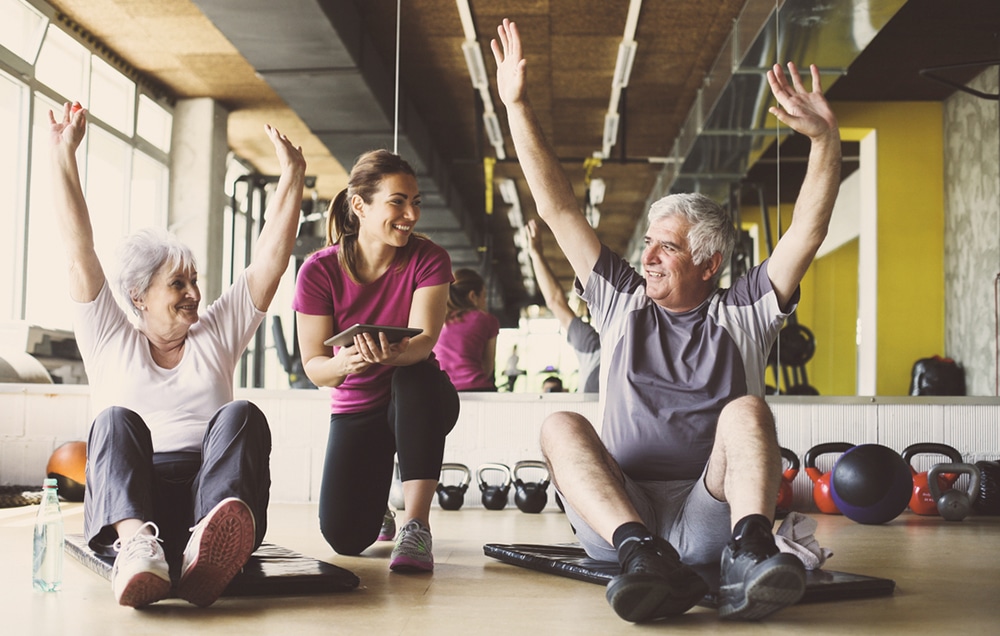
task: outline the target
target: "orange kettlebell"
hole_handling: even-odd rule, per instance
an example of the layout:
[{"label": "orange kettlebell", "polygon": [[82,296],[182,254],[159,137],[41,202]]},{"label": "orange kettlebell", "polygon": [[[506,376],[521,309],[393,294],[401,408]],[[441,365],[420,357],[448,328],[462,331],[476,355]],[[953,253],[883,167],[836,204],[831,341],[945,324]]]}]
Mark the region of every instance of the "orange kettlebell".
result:
[{"label": "orange kettlebell", "polygon": [[813,499],[819,510],[826,514],[842,514],[833,500],[830,490],[830,481],[832,472],[823,473],[816,466],[816,459],[823,454],[834,453],[844,453],[855,445],[844,442],[834,442],[816,445],[804,454],[803,463],[806,473],[813,482]]},{"label": "orange kettlebell", "polygon": [[792,510],[793,502],[793,496],[792,483],[798,474],[800,467],[799,457],[792,450],[781,447],[780,452],[783,459],[788,461],[789,466],[783,471],[776,504],[776,517],[781,518],[785,516]]},{"label": "orange kettlebell", "polygon": [[[916,514],[927,516],[935,516],[939,515],[938,502],[939,497],[933,495],[928,481],[929,471],[918,472],[911,464],[911,460],[914,456],[922,454],[938,454],[947,456],[952,463],[960,464],[964,461],[961,453],[956,449],[946,444],[938,443],[916,443],[905,448],[901,454],[902,458],[911,466],[914,484],[912,496],[909,503],[910,510]],[[936,473],[937,483],[937,492],[942,493],[950,489],[959,477],[961,473]]]}]

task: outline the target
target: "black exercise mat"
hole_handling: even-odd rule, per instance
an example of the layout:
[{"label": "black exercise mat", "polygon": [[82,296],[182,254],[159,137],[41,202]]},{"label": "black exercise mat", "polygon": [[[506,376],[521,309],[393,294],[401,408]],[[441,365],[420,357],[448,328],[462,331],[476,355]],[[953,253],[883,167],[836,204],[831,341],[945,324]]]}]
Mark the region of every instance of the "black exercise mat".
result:
[{"label": "black exercise mat", "polygon": [[[351,571],[301,554],[278,545],[263,543],[251,556],[241,572],[236,575],[224,592],[222,596],[252,596],[313,594],[343,592],[357,588],[360,582],[358,577]],[[109,580],[115,558],[97,554],[91,550],[81,534],[66,534],[66,552],[96,573]]]},{"label": "black exercise mat", "polygon": [[[620,571],[619,564],[612,562],[598,561],[590,558],[579,544],[486,544],[483,551],[486,555],[506,563],[538,571],[603,585],[608,584]],[[885,596],[893,593],[895,584],[892,580],[831,570],[808,570],[806,580],[808,585],[800,603],[806,603]],[[719,579],[719,568],[710,566],[701,566],[695,568],[712,589],[699,604],[708,607],[718,607],[717,594]]]}]

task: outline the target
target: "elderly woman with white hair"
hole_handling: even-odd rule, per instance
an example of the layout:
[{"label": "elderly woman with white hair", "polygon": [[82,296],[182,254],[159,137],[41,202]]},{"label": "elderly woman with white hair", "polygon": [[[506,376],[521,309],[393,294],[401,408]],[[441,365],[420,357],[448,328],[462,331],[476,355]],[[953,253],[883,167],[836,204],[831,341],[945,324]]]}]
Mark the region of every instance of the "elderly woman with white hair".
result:
[{"label": "elderly woman with white hair", "polygon": [[249,266],[224,293],[201,314],[197,271],[192,252],[166,231],[144,230],[127,239],[122,249],[116,302],[95,249],[90,215],[82,190],[75,154],[86,132],[86,111],[67,102],[59,119],[50,111],[55,208],[69,263],[69,293],[74,302],[75,332],[91,386],[91,405],[95,416],[88,440],[84,530],[89,546],[99,553],[116,554],[111,583],[119,604],[141,608],[170,595],[176,578],[176,595],[202,608],[214,602],[264,538],[270,481],[269,462],[271,439],[265,415],[251,402],[233,400],[233,374],[240,357],[259,326],[288,265],[298,229],[305,169],[302,151],[270,125],[265,127],[282,170]]}]

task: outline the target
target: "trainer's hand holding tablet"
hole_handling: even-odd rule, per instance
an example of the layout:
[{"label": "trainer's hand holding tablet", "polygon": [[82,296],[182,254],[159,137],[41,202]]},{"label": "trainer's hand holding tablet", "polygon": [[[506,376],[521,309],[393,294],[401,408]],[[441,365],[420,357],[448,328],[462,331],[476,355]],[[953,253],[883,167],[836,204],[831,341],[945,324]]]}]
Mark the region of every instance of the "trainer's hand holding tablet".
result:
[{"label": "trainer's hand holding tablet", "polygon": [[390,343],[395,343],[407,337],[412,337],[422,333],[422,329],[416,328],[400,327],[366,324],[356,324],[325,340],[323,345],[346,347],[353,346],[355,336],[366,332],[377,338],[379,333],[384,333]]}]

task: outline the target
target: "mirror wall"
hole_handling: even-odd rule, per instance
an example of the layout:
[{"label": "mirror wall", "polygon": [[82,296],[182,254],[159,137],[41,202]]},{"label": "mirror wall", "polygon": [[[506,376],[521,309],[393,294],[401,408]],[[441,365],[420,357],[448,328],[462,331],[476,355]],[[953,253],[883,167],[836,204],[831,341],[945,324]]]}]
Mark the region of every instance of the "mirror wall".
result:
[{"label": "mirror wall", "polygon": [[[996,282],[1000,268],[1000,136],[996,101],[973,93],[998,94],[998,66],[987,65],[968,85],[974,92],[959,91],[942,102],[834,102],[844,138],[845,176],[829,236],[802,284],[802,299],[795,318],[814,335],[815,352],[803,366],[802,376],[791,375],[791,385],[805,380],[821,395],[909,395],[914,362],[935,355],[952,358],[964,368],[967,396],[997,396]],[[762,206],[743,187],[740,210],[742,223],[757,232],[759,254],[766,255],[765,228],[769,226],[774,236],[790,221],[795,193],[782,192],[780,206],[772,193],[765,206],[771,217],[765,222],[761,215]],[[787,184],[799,184],[804,167],[803,151],[792,137],[762,159],[747,180],[768,175]],[[780,370],[780,380],[785,387],[788,369]]]}]

